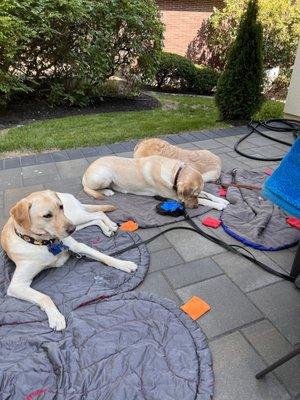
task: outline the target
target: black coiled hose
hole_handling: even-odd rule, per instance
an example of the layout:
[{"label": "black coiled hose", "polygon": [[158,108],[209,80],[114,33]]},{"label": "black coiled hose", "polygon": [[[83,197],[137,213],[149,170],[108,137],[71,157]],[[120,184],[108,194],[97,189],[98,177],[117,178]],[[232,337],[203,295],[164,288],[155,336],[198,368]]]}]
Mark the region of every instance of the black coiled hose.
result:
[{"label": "black coiled hose", "polygon": [[292,133],[293,137],[296,139],[300,132],[300,122],[295,120],[289,119],[273,119],[265,121],[250,121],[248,125],[250,131],[246,134],[235,143],[234,148],[235,151],[242,156],[250,159],[264,161],[281,161],[283,157],[265,158],[263,157],[253,156],[245,153],[239,149],[239,145],[252,134],[256,133],[261,136],[276,142],[289,146],[291,146],[291,143],[279,139],[268,135],[260,130],[262,128],[266,129],[272,132]]}]

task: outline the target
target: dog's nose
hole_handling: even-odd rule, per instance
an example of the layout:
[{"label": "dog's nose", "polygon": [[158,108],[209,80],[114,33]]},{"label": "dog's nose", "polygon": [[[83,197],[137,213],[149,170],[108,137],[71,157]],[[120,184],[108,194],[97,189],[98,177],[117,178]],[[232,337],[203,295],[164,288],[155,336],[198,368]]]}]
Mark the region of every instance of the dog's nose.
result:
[{"label": "dog's nose", "polygon": [[74,225],[70,225],[67,230],[67,233],[70,235],[76,230],[76,226]]}]

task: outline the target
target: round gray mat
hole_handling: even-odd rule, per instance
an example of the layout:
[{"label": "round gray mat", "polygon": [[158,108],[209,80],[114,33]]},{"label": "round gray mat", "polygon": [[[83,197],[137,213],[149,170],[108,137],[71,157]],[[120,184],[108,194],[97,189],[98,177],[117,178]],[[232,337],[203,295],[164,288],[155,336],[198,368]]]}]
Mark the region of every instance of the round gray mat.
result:
[{"label": "round gray mat", "polygon": [[[141,245],[117,257],[137,263],[138,269],[133,273],[127,273],[89,259],[77,259],[71,256],[66,264],[59,268],[51,268],[40,273],[33,281],[32,287],[50,296],[61,312],[65,316],[81,304],[105,296],[111,296],[131,290],[138,286],[143,280],[147,272],[149,264],[149,254],[145,245]],[[37,306],[30,303],[7,296],[6,292],[15,267],[13,262],[9,260],[5,253],[1,249],[0,254],[0,324],[19,323],[34,321],[41,321],[47,318],[45,313]],[[112,238],[105,237],[99,228],[92,226],[84,229],[74,234],[74,238],[105,253],[110,254],[142,240],[136,233],[119,232]]]},{"label": "round gray mat", "polygon": [[16,400],[31,398],[32,393],[39,393],[42,400],[127,400],[208,400],[212,398],[214,381],[211,354],[205,337],[198,324],[185,315],[173,302],[150,295],[131,293],[125,293],[78,309],[72,312],[67,319],[67,329],[62,332],[51,332],[46,322],[1,327],[0,332],[3,339],[0,349],[0,390],[5,399]]}]

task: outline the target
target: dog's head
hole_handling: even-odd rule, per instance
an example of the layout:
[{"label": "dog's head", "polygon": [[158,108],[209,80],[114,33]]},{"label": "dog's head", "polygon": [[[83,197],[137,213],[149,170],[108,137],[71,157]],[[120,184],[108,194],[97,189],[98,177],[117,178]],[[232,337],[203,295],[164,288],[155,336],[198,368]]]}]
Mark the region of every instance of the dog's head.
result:
[{"label": "dog's head", "polygon": [[177,195],[180,201],[184,203],[187,208],[198,208],[198,197],[201,191],[203,190],[204,184],[202,176],[198,171],[191,167],[192,166],[187,165],[180,174],[177,184]]},{"label": "dog's head", "polygon": [[45,239],[57,238],[62,239],[70,235],[75,231],[75,227],[69,219],[65,216],[62,202],[54,191],[46,190],[47,191],[36,192],[21,200],[13,207],[11,208],[10,213],[17,225],[22,228],[23,233],[27,234],[30,236],[36,236]]}]

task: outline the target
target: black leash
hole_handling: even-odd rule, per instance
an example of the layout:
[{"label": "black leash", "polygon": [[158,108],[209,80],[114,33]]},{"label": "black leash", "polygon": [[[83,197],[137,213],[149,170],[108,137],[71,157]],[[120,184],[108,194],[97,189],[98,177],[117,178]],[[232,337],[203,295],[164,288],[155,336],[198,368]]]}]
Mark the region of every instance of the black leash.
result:
[{"label": "black leash", "polygon": [[300,131],[300,125],[299,121],[294,120],[290,119],[272,119],[265,121],[250,121],[248,124],[250,131],[237,141],[234,146],[234,150],[240,155],[250,159],[264,161],[281,161],[283,157],[266,158],[255,156],[250,155],[245,153],[239,149],[239,145],[246,139],[254,133],[271,140],[285,145],[290,147],[292,144],[283,140],[278,139],[274,137],[268,135],[259,129],[263,128],[273,132],[292,133],[295,139],[299,135]]},{"label": "black leash", "polygon": [[[191,218],[185,210],[184,215],[185,219],[192,227],[175,227],[169,228],[157,234],[150,238],[140,242],[136,243],[116,252],[109,255],[112,256],[116,256],[122,254],[139,246],[143,244],[147,244],[153,241],[165,233],[170,232],[176,230],[185,230],[197,233],[209,240],[219,245],[229,251],[233,253],[243,257],[252,262],[261,268],[270,273],[274,275],[289,281],[294,282],[296,278],[286,274],[278,272],[255,258],[255,256],[247,249],[243,246],[239,245],[232,245],[225,242],[207,233],[200,228]],[[248,254],[243,253],[237,249],[239,248],[247,252]]]}]

